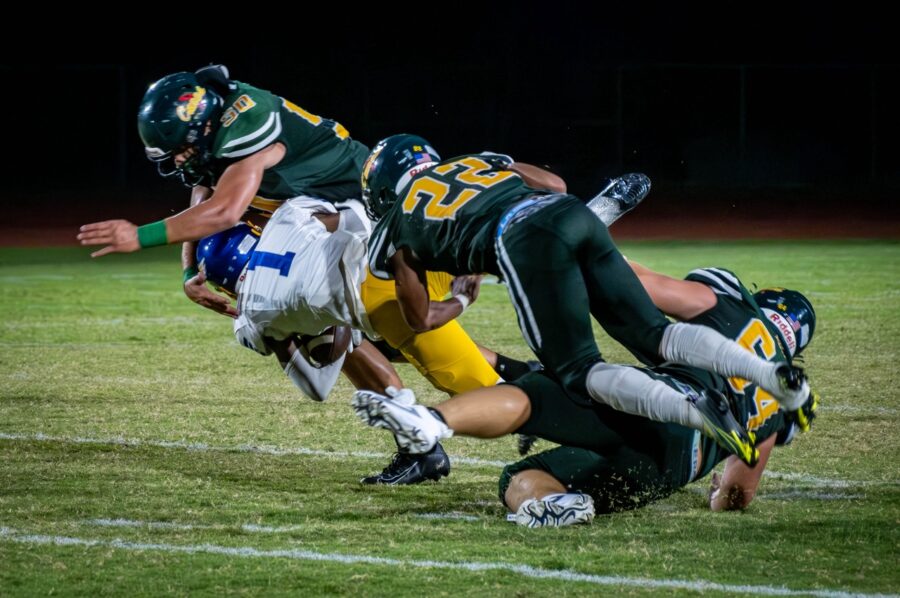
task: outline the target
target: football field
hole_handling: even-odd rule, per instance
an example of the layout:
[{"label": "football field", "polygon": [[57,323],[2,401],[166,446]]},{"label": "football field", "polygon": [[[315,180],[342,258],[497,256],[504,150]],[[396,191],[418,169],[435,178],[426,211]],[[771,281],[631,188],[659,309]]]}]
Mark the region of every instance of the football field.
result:
[{"label": "football field", "polygon": [[[326,404],[304,399],[281,372],[274,357],[264,358],[237,345],[228,319],[193,305],[183,296],[177,247],[91,260],[83,248],[0,249],[0,574],[0,596],[193,594],[510,596],[705,593],[836,596],[900,593],[900,243],[889,241],[748,241],[744,242],[632,242],[620,244],[626,257],[679,277],[698,266],[724,266],[736,272],[747,286],[785,286],[802,291],[814,302],[819,322],[803,364],[823,401],[812,431],[774,452],[756,499],[745,513],[711,514],[706,506],[707,478],[641,510],[596,518],[591,526],[529,530],[508,522],[496,491],[501,465],[518,459],[513,437],[489,441],[453,437],[443,443],[454,463],[450,478],[413,487],[365,487],[357,480],[386,466],[395,445],[388,433],[362,426],[349,407],[352,386],[342,379]],[[503,286],[488,284],[461,322],[478,342],[521,360],[529,357]],[[444,399],[407,365],[397,368],[423,404]],[[600,346],[608,361],[634,363],[632,357],[597,330]]]}]

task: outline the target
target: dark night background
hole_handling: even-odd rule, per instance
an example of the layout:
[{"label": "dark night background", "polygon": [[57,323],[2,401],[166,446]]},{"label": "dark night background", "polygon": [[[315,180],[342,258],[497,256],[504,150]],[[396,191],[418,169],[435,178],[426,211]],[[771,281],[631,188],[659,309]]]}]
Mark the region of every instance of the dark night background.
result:
[{"label": "dark night background", "polygon": [[228,65],[234,78],[274,91],[314,113],[338,120],[368,146],[392,132],[415,132],[428,138],[444,157],[488,149],[511,154],[518,160],[546,165],[563,176],[574,193],[589,197],[603,177],[626,171],[647,172],[655,188],[642,212],[646,217],[674,215],[752,218],[765,211],[803,227],[802,215],[839,216],[851,207],[861,218],[880,223],[879,233],[897,236],[895,198],[900,189],[900,55],[895,32],[885,17],[818,13],[743,15],[741,5],[726,3],[702,21],[681,13],[659,14],[653,10],[610,13],[600,4],[588,10],[533,4],[481,13],[480,25],[460,25],[469,9],[458,7],[453,21],[424,18],[378,26],[373,22],[337,26],[323,16],[301,21],[295,16],[266,35],[246,33],[257,21],[205,26],[220,35],[198,35],[199,25],[169,29],[148,21],[139,29],[103,33],[71,30],[47,40],[46,52],[28,53],[23,46],[5,47],[0,88],[10,110],[3,120],[4,205],[29,205],[28,213],[6,221],[2,227],[68,227],[96,219],[128,217],[140,223],[164,217],[185,206],[188,190],[159,178],[145,157],[135,127],[137,107],[148,84],[164,75],[218,61]]}]

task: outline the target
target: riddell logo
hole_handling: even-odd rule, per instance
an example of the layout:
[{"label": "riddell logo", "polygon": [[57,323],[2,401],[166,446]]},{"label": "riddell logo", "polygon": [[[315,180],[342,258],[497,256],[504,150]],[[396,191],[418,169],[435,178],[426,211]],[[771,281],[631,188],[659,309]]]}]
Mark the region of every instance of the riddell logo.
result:
[{"label": "riddell logo", "polygon": [[796,352],[796,334],[791,324],[783,316],[772,310],[765,309],[763,310],[768,318],[778,329],[786,343],[789,351],[793,356]]},{"label": "riddell logo", "polygon": [[179,105],[176,109],[176,114],[181,121],[188,122],[191,120],[204,100],[207,92],[204,88],[197,86],[194,92],[185,93],[178,100],[182,102],[186,101],[186,103]]}]

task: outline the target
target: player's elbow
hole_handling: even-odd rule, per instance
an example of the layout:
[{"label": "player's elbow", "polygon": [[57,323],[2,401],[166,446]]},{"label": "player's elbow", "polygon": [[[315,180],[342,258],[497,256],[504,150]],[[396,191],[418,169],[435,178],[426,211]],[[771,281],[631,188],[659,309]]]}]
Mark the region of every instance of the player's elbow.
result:
[{"label": "player's elbow", "polygon": [[239,223],[242,219],[246,210],[244,206],[240,204],[230,204],[223,207],[220,214],[221,224],[228,228],[232,227]]},{"label": "player's elbow", "polygon": [[420,318],[414,316],[406,318],[409,326],[417,335],[432,330],[437,326],[427,318]]},{"label": "player's elbow", "polygon": [[433,330],[444,324],[446,322],[439,322],[437,317],[429,311],[429,313],[422,313],[406,312],[403,314],[407,324],[414,333],[419,334]]},{"label": "player's elbow", "polygon": [[546,185],[549,190],[555,193],[567,193],[567,186],[564,180],[560,177],[552,173],[547,172],[547,178]]}]

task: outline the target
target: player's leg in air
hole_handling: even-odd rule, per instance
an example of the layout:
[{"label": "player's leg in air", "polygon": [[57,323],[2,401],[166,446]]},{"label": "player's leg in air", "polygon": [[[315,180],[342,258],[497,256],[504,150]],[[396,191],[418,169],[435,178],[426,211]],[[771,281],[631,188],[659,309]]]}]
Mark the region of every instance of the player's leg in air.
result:
[{"label": "player's leg in air", "polygon": [[774,395],[788,410],[804,401],[810,392],[801,371],[788,365],[769,363],[748,352],[711,328],[680,323],[672,325],[655,306],[611,240],[605,226],[574,200],[564,199],[512,224],[498,234],[497,255],[525,338],[545,366],[559,376],[564,385],[577,394],[587,391],[591,398],[628,413],[703,430],[722,441],[743,458],[753,459],[753,442],[719,397],[691,397],[668,387],[648,395],[645,381],[628,374],[634,384],[626,393],[610,397],[610,374],[621,374],[602,361],[591,332],[590,315],[597,319],[606,331],[646,364],[672,361],[754,381]]},{"label": "player's leg in air", "polygon": [[587,206],[607,227],[636,207],[648,194],[651,188],[651,180],[643,173],[628,173],[608,181],[599,194],[587,202]]}]

